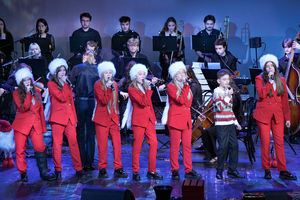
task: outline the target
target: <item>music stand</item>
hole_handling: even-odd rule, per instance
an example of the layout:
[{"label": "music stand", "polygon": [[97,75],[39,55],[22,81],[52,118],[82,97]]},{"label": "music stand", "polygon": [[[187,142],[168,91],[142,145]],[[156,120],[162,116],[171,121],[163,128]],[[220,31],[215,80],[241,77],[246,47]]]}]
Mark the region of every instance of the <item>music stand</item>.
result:
[{"label": "music stand", "polygon": [[115,37],[112,39],[112,43],[111,48],[116,51],[119,52],[124,52],[128,51],[127,44],[128,39],[132,38],[128,36],[123,35],[125,36],[120,35],[122,36]]},{"label": "music stand", "polygon": [[20,58],[19,63],[24,63],[30,66],[32,70],[33,75],[35,80],[39,78],[40,77],[44,78],[45,80],[42,80],[42,82],[46,81],[46,77],[48,71],[47,68],[47,64],[46,59],[21,59]]},{"label": "music stand", "polygon": [[219,70],[220,69],[202,69],[204,68],[201,69],[204,76],[207,81],[207,82],[209,86],[212,91],[217,87],[218,87],[217,79],[217,75],[216,75]]},{"label": "music stand", "polygon": [[39,46],[41,50],[41,53],[44,55],[49,52],[49,46],[51,43],[49,38],[38,38],[30,37],[26,37],[21,41],[24,43],[25,47],[24,51],[27,52],[28,52],[30,44],[33,43],[37,43]]},{"label": "music stand", "polygon": [[153,36],[153,51],[169,52],[176,51],[177,51],[177,37],[175,36]]},{"label": "music stand", "polygon": [[89,41],[93,41],[97,42],[98,40],[99,39],[95,36],[83,37],[75,36],[71,36],[70,38],[69,36],[70,48],[70,52],[77,54],[78,53],[84,52],[85,47],[87,42]]},{"label": "music stand", "polygon": [[254,99],[256,96],[256,92],[255,81],[255,77],[259,75],[261,72],[262,74],[262,69],[258,68],[249,68],[251,79],[252,84],[254,84]]}]

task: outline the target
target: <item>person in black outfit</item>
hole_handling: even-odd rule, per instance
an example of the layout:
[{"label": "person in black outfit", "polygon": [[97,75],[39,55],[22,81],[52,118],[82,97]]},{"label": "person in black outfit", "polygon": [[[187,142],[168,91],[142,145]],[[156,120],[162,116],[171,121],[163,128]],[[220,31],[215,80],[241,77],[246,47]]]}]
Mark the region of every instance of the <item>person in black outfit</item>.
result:
[{"label": "person in black outfit", "polygon": [[[77,38],[83,38],[97,42],[97,45],[100,50],[102,48],[101,37],[98,31],[90,27],[92,16],[88,13],[82,13],[80,16],[80,18],[81,28],[80,28],[76,30],[72,33],[72,37]],[[85,51],[86,43],[85,44],[81,44],[79,52],[74,52],[74,56],[70,58],[68,62],[73,66],[81,63],[81,59],[82,55]]]},{"label": "person in black outfit", "polygon": [[194,72],[191,66],[188,65],[187,68],[187,75],[190,82],[190,88],[192,92],[193,96],[193,99],[191,109],[190,108],[191,112],[192,120],[197,120],[198,113],[193,109],[200,111],[200,110],[202,103],[202,89],[201,85],[196,77]]},{"label": "person in black outfit", "polygon": [[207,58],[210,58],[213,53],[215,53],[215,48],[214,43],[216,40],[217,39],[223,37],[223,33],[216,29],[214,29],[214,27],[216,20],[214,16],[212,15],[207,15],[204,19],[204,21],[205,29],[200,31],[197,35],[203,37],[204,44],[200,44],[204,46],[204,50],[202,51],[196,51],[197,55],[199,56],[198,58],[198,62],[202,62],[207,61]]},{"label": "person in black outfit", "polygon": [[213,62],[219,62],[221,67],[221,69],[225,69],[229,70],[234,76],[235,71],[237,70],[237,66],[236,65],[238,61],[238,59],[230,53],[227,49],[227,45],[226,41],[222,38],[221,39],[217,39],[214,44],[215,46],[216,53],[213,54],[211,60]]},{"label": "person in black outfit", "polygon": [[[169,17],[166,21],[163,28],[160,33],[159,36],[173,36],[177,37],[177,51],[173,52],[162,51],[160,54],[159,59],[162,70],[161,78],[166,82],[170,82],[168,71],[169,67],[171,63],[176,61],[180,61],[184,59],[184,48],[185,48],[183,39],[182,34],[177,28],[177,23],[174,17]],[[172,61],[171,59],[172,56]]]},{"label": "person in black outfit", "polygon": [[36,23],[36,33],[31,36],[31,37],[36,38],[45,38],[49,40],[49,47],[46,49],[41,49],[41,54],[46,58],[48,63],[50,63],[53,58],[52,53],[55,49],[55,41],[53,35],[49,34],[49,28],[48,24],[46,20],[42,18],[39,18]]},{"label": "person in black outfit", "polygon": [[[128,51],[127,46],[127,42],[129,38],[135,38],[139,39],[139,50],[141,50],[141,42],[140,37],[138,33],[130,29],[130,24],[131,20],[130,17],[126,16],[122,16],[119,20],[120,24],[122,30],[114,34],[111,41],[111,48],[116,51],[121,55],[125,55]],[[123,41],[123,43],[119,43],[122,41]],[[123,38],[125,39],[122,39]]]},{"label": "person in black outfit", "polygon": [[77,137],[80,153],[81,160],[84,170],[94,170],[93,163],[94,159],[95,147],[95,133],[94,124],[92,120],[93,110],[95,106],[94,95],[94,84],[99,78],[97,67],[95,64],[95,60],[93,52],[84,54],[83,59],[87,61],[74,67],[71,72],[70,79],[71,83],[74,85],[75,101],[75,106],[78,120],[77,129]]},{"label": "person in black outfit", "polygon": [[[282,43],[282,47],[284,48],[285,54],[280,60],[279,58],[279,66],[278,68],[279,72],[283,74],[283,76],[285,76],[290,56],[291,56],[292,51],[293,47],[295,49],[300,49],[300,44],[295,41],[294,41],[290,38],[285,38]],[[300,53],[295,53],[294,56],[293,63],[299,66],[300,64]]]},{"label": "person in black outfit", "polygon": [[[5,22],[1,17],[0,20],[0,51],[1,57],[0,62],[0,66],[5,63],[6,63],[12,60],[11,54],[14,50],[14,42],[12,34],[7,30]],[[0,77],[1,79],[6,80],[7,80],[10,71],[11,65],[7,65],[7,66],[3,68],[1,66]]]}]

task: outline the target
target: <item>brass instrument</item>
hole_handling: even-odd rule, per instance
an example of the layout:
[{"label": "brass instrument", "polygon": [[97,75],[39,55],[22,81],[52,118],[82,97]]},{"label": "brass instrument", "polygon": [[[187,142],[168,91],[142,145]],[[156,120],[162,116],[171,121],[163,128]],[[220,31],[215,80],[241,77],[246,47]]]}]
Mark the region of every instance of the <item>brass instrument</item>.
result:
[{"label": "brass instrument", "polygon": [[225,16],[223,24],[224,36],[223,36],[221,31],[222,25],[220,26],[220,30],[219,39],[222,38],[224,38],[226,41],[227,48],[228,46],[229,30],[229,16]]},{"label": "brass instrument", "polygon": [[[182,53],[181,54],[182,48],[183,34],[184,28],[184,24],[183,20],[179,20],[177,25],[176,26],[176,37],[178,34],[178,29],[181,29],[180,41],[179,46],[178,57],[180,57]],[[172,64],[173,61],[174,51],[172,51],[170,60],[170,64]]]}]

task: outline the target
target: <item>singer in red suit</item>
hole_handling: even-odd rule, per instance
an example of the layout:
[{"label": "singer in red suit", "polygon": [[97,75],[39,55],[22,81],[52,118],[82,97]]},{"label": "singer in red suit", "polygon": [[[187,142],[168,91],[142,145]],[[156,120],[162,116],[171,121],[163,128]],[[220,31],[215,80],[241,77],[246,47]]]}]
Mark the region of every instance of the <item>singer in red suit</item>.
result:
[{"label": "singer in red suit", "polygon": [[193,170],[191,156],[191,147],[192,125],[190,108],[192,103],[193,97],[187,79],[186,67],[183,62],[179,61],[172,64],[169,68],[169,74],[173,80],[167,87],[168,100],[167,105],[168,109],[168,113],[167,123],[170,135],[170,159],[172,175],[173,180],[180,180],[179,172],[179,168],[178,157],[180,147],[180,143],[182,143],[183,157],[183,161],[185,168],[185,178],[193,179],[202,178]]},{"label": "singer in red suit", "polygon": [[28,68],[20,68],[15,74],[16,81],[19,88],[13,92],[13,98],[17,107],[17,114],[13,123],[12,126],[14,130],[14,135],[16,150],[16,156],[17,168],[20,172],[22,182],[28,182],[27,169],[27,164],[25,160],[26,143],[29,136],[31,140],[35,151],[35,156],[37,161],[37,165],[42,179],[50,181],[55,179],[55,175],[48,172],[47,161],[47,156],[43,139],[43,133],[47,132],[46,125],[41,97],[40,93],[33,88],[33,76],[31,72]]},{"label": "singer in red suit", "polygon": [[126,178],[129,176],[124,171],[122,167],[121,154],[121,140],[119,126],[119,117],[118,94],[118,90],[117,83],[112,80],[116,72],[113,62],[105,61],[98,65],[98,72],[100,79],[94,84],[94,88],[95,96],[97,102],[94,114],[93,120],[95,123],[95,129],[97,140],[98,149],[99,155],[99,164],[98,162],[99,170],[99,178],[109,178],[106,170],[107,164],[108,137],[108,134],[110,134],[113,147],[114,157],[114,168],[115,166],[114,177],[117,178]]},{"label": "singer in red suit", "polygon": [[260,65],[263,70],[262,74],[258,75],[255,80],[257,93],[258,93],[258,99],[253,117],[256,119],[259,130],[259,134],[261,142],[261,152],[262,166],[265,171],[264,179],[270,179],[272,178],[270,170],[270,131],[272,131],[274,142],[278,165],[278,171],[280,171],[280,179],[296,180],[298,178],[287,171],[284,148],[284,125],[290,128],[290,114],[287,89],[285,79],[279,75],[278,69],[278,60],[276,56],[268,54],[260,58]]},{"label": "singer in red suit", "polygon": [[147,75],[148,71],[145,65],[141,64],[135,64],[130,70],[130,78],[132,82],[128,90],[130,101],[127,103],[132,106],[133,110],[132,111],[131,122],[133,133],[134,139],[133,143],[132,160],[133,176],[133,180],[140,181],[139,168],[139,158],[143,142],[144,136],[146,136],[146,140],[149,145],[149,152],[148,169],[147,178],[152,179],[161,180],[164,178],[156,172],[156,167],[157,141],[156,132],[155,128],[156,120],[152,104],[151,97],[153,92],[150,85],[151,82],[145,79]]},{"label": "singer in red suit", "polygon": [[61,150],[63,142],[63,134],[65,134],[67,138],[70,150],[72,161],[78,178],[82,177],[83,174],[81,160],[76,135],[76,130],[77,118],[74,103],[72,91],[71,87],[68,81],[66,72],[68,68],[66,61],[62,58],[56,58],[49,64],[49,68],[51,81],[48,82],[49,96],[50,96],[51,106],[49,121],[51,125],[52,130],[53,144],[53,159],[55,166],[55,173],[57,181],[62,179],[61,174],[62,169],[61,164]]}]

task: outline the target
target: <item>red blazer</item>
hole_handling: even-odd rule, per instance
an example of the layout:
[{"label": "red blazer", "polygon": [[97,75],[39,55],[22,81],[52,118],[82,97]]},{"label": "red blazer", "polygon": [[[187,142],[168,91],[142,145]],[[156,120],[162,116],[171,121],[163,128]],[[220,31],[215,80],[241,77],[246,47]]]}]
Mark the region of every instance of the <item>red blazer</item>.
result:
[{"label": "red blazer", "polygon": [[49,122],[63,125],[67,125],[69,120],[70,120],[73,125],[77,124],[77,118],[74,103],[73,97],[72,90],[69,84],[64,84],[64,85],[61,91],[55,82],[51,81],[48,82],[48,87],[51,104],[51,108],[50,113]]},{"label": "red blazer", "polygon": [[154,124],[156,123],[156,119],[152,103],[151,98],[153,91],[151,90],[146,90],[145,94],[141,91],[133,87],[129,87],[128,92],[133,108],[131,124],[137,126],[143,127],[147,127],[148,122],[149,120]]},{"label": "red blazer", "polygon": [[190,89],[190,85],[184,85],[184,86],[181,93],[177,99],[177,97],[176,92],[177,94],[177,89],[175,85],[171,82],[167,87],[168,101],[169,99],[170,108],[169,106],[167,125],[174,128],[181,130],[185,129],[187,125],[190,128],[192,128],[191,114],[190,109],[192,102],[193,99],[192,94],[190,99],[188,101],[188,94]]},{"label": "red blazer", "polygon": [[[98,124],[102,126],[106,127],[109,125],[109,121],[111,120],[117,125],[119,125],[119,114],[116,113],[114,108],[111,106],[110,115],[107,108],[108,103],[111,99],[111,104],[112,106],[113,100],[113,91],[111,88],[107,88],[106,92],[100,81],[97,81],[94,85],[94,89],[95,97],[97,102],[96,109],[94,115],[93,121]],[[117,83],[113,82],[116,91],[118,91]],[[118,92],[117,93],[117,102],[118,100]],[[118,108],[118,101],[117,103],[117,110]]]},{"label": "red blazer", "polygon": [[[22,105],[19,98],[19,92],[20,91],[16,90],[13,93],[13,98],[17,107],[17,113],[14,121],[12,125],[13,129],[25,135],[29,135],[31,128],[34,127],[38,134],[44,133],[47,132],[45,119],[44,114],[43,106],[38,103],[38,100],[29,93],[26,94],[26,98],[25,98],[23,106]],[[32,101],[33,97],[35,101],[35,105],[33,105]],[[37,91],[40,97],[40,92]]]},{"label": "red blazer", "polygon": [[279,123],[285,120],[286,121],[290,121],[290,112],[288,98],[288,94],[285,80],[282,76],[281,78],[284,84],[285,89],[285,93],[280,96],[277,96],[277,90],[275,91],[273,90],[273,97],[266,96],[271,88],[274,89],[272,84],[268,82],[264,85],[263,84],[263,79],[260,75],[255,78],[256,89],[258,94],[258,99],[255,110],[253,116],[257,121],[264,123],[269,123],[274,114],[276,123]]}]

